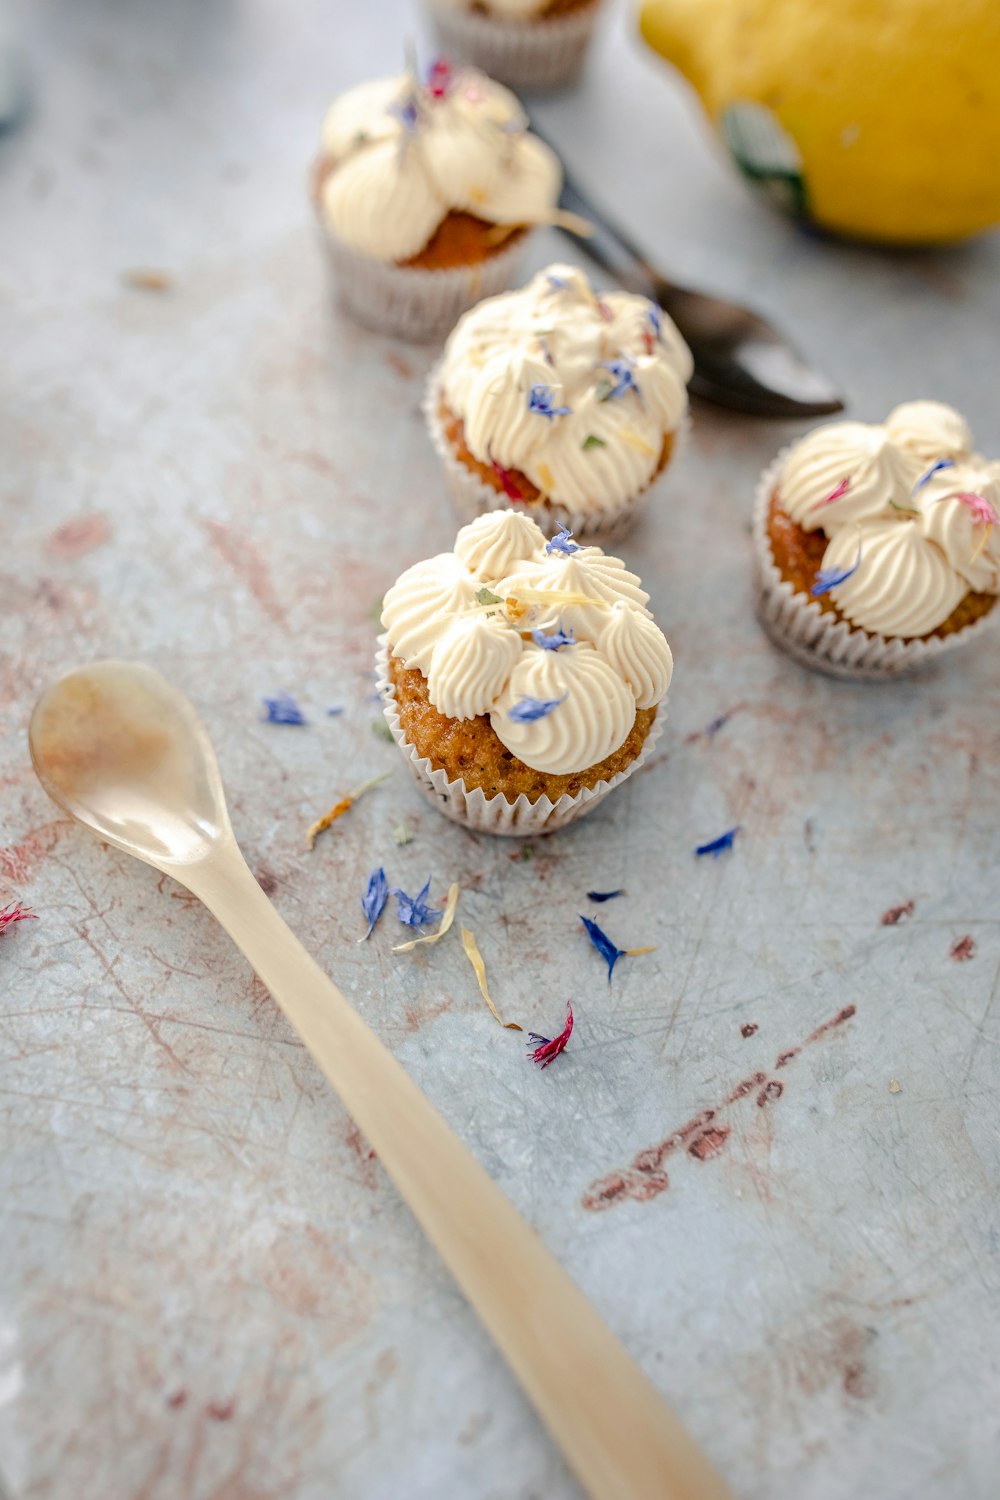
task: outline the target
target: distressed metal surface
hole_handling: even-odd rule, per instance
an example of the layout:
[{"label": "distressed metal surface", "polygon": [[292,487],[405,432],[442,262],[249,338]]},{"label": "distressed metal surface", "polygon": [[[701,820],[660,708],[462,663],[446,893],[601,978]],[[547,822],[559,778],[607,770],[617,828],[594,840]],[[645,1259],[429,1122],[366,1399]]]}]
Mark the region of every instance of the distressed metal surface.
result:
[{"label": "distressed metal surface", "polygon": [[[217,741],[239,839],[279,908],[580,1282],[727,1474],[740,1498],[976,1500],[995,1494],[998,1454],[997,1056],[998,691],[995,649],[968,652],[917,682],[868,690],[807,674],[771,648],[751,618],[746,520],[755,473],[791,432],[698,410],[691,448],[658,508],[621,550],[642,572],[678,660],[664,754],[592,817],[524,858],[435,818],[399,771],[307,855],[304,827],[346,787],[396,761],[371,728],[372,604],[403,564],[448,544],[454,526],[417,406],[430,354],[367,335],[333,313],[302,185],[326,97],[352,79],[394,64],[409,9],[299,3],[28,5],[14,10],[37,71],[33,120],[0,144],[2,366],[0,897],[30,900],[41,918],[0,938],[0,1467],[13,1500],[115,1496],[117,1500],[437,1500],[567,1500],[578,1492],[503,1367],[303,1050],[220,932],[178,888],[68,827],[32,782],[23,736],[30,703],[52,673],[83,658],[117,652],[152,660],[192,695]],[[684,273],[750,298],[798,333],[871,418],[911,394],[935,394],[964,406],[984,447],[1000,453],[994,383],[1000,259],[995,237],[953,252],[897,257],[806,238],[755,208],[711,153],[681,87],[629,40],[619,15],[582,92],[543,111],[584,179]],[[551,1033],[572,994],[578,1025],[568,1055],[540,1074],[484,1010],[457,941],[393,958],[394,918],[359,948],[359,889],[377,861],[406,888],[458,879],[503,1012]],[[627,887],[602,918],[621,945],[657,943],[655,955],[621,961],[610,991],[576,921],[587,887]],[[260,695],[283,686],[296,693],[314,721],[302,730],[258,723]],[[167,268],[174,290],[160,296],[124,287],[120,273],[138,265]],[[732,855],[696,863],[692,846],[740,822]],[[712,1131],[634,1160],[709,1107]],[[777,1069],[775,1061],[851,1004],[857,1011]],[[415,842],[397,850],[391,830],[405,817]]]}]

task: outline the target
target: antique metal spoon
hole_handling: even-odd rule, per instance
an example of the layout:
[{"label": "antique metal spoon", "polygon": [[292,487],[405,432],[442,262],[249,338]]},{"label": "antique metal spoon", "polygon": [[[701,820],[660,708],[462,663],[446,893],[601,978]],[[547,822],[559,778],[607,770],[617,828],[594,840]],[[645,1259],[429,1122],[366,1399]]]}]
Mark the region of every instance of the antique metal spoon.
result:
[{"label": "antique metal spoon", "polygon": [[236,844],[210,739],[189,701],[157,672],[140,664],[108,660],[69,672],[42,694],[28,731],[33,765],[46,791],[65,811],[106,841],[178,880],[201,899],[249,960],[334,1087],[512,1368],[586,1491],[594,1500],[726,1500],[729,1492],[719,1476],[598,1314],[440,1115],[294,937],[256,882]]},{"label": "antique metal spoon", "polygon": [[[679,286],[667,280],[621,230],[566,175],[558,207],[570,217],[560,226],[600,268],[615,277],[625,288],[655,300],[673,320],[692,351],[695,369],[690,385],[692,393],[707,400],[757,416],[792,419],[834,413],[843,409],[843,401],[827,378],[807,364],[772,326],[758,315],[736,303]],[[571,226],[574,218],[588,220],[593,232],[579,236]]]}]

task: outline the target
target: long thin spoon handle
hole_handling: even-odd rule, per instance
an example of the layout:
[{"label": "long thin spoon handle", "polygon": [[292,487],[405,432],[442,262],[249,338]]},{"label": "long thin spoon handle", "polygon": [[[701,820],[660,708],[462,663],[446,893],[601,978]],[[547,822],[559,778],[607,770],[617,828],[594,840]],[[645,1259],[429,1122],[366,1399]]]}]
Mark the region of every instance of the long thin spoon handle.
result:
[{"label": "long thin spoon handle", "polygon": [[207,905],[251,963],[332,1084],[509,1363],[592,1500],[727,1500],[726,1485],[585,1297],[409,1077],[289,931],[232,845],[182,877]]}]

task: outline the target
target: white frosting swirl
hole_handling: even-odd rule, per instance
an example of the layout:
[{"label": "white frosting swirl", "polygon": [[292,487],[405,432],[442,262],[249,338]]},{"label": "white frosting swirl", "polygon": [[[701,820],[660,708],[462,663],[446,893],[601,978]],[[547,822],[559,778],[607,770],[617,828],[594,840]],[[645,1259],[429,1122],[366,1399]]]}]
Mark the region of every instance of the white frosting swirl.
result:
[{"label": "white frosting swirl", "polygon": [[631,689],[639,708],[649,707],[660,701],[666,693],[672,674],[672,654],[663,634],[652,619],[622,601],[617,601],[612,607],[598,638],[599,648]]},{"label": "white frosting swirl", "polygon": [[[598,763],[623,743],[634,723],[637,706],[650,709],[662,700],[673,672],[670,649],[646,607],[648,596],[621,561],[592,546],[568,554],[547,551],[544,536],[530,519],[507,509],[481,517],[458,533],[454,553],[443,553],[407,569],[384,597],[382,620],[391,654],[427,677],[430,702],[449,718],[468,719],[487,712],[500,741],[526,764],[542,772],[570,774]],[[525,723],[510,718],[510,709],[524,698],[559,702],[551,711]],[[552,650],[550,638],[560,629],[572,639]]]},{"label": "white frosting swirl", "polygon": [[972,435],[968,423],[955,409],[943,403],[930,400],[915,400],[898,405],[887,417],[885,428],[890,440],[911,455],[922,473],[936,460],[944,457],[956,460],[967,458],[972,450]]},{"label": "white frosting swirl", "polygon": [[1000,473],[983,459],[974,456],[972,461],[941,470],[919,489],[913,503],[919,505],[923,533],[937,545],[955,571],[977,592],[1000,593]]},{"label": "white frosting swirl", "polygon": [[[906,504],[912,479],[911,468],[901,451],[888,439],[884,427],[856,422],[843,422],[820,426],[795,445],[786,457],[778,482],[778,494],[782,509],[806,531],[821,529],[829,536],[840,527],[893,515],[890,500]],[[835,501],[829,498],[842,488],[842,492]]]},{"label": "white frosting swirl", "polygon": [[[441,369],[441,391],[447,407],[464,421],[464,440],[476,459],[523,472],[546,497],[579,512],[610,515],[648,486],[658,468],[665,437],[676,430],[687,408],[686,383],[692,372],[691,355],[671,320],[644,298],[615,290],[595,295],[580,269],[558,263],[539,273],[525,288],[485,300],[463,316],[448,340]],[[542,388],[542,400],[561,414],[549,415],[530,406],[534,387]]]},{"label": "white frosting swirl", "polygon": [[[555,774],[571,774],[599,763],[622,744],[635,721],[636,703],[633,694],[607,658],[588,642],[555,652],[527,646],[512,671],[509,682],[490,712],[490,724],[504,745],[527,764],[540,771]],[[547,701],[562,699],[557,708],[541,718],[524,724],[510,717],[510,710],[525,697]]]},{"label": "white frosting swirl", "polygon": [[470,719],[486,712],[503,688],[522,652],[523,643],[516,629],[503,614],[473,611],[453,616],[440,636],[433,650],[428,678],[428,693],[432,703],[442,714],[459,719]]},{"label": "white frosting swirl", "polygon": [[329,167],[320,190],[321,211],[330,228],[351,247],[381,262],[402,262],[421,252],[449,212],[461,210],[498,225],[517,226],[551,221],[562,181],[558,159],[545,144],[527,132],[525,115],[514,95],[473,68],[446,71],[429,84],[417,84],[409,74],[359,85],[334,101],[322,127],[322,154]]},{"label": "white frosting swirl", "polygon": [[887,637],[918,638],[934,632],[952,613],[968,590],[965,582],[949,564],[938,547],[925,536],[919,524],[910,519],[870,522],[859,528],[842,528],[833,535],[824,555],[823,569],[845,570],[852,567],[861,551],[860,566],[846,581],[831,590],[831,597],[845,617],[860,628]]},{"label": "white frosting swirl", "polygon": [[511,571],[515,564],[528,561],[538,555],[545,545],[545,536],[532,518],[519,513],[498,511],[484,514],[460,529],[457,535],[454,550],[465,566],[487,580],[499,578]]},{"label": "white frosting swirl", "polygon": [[453,553],[442,553],[412,566],[405,571],[385,595],[382,608],[382,624],[388,633],[396,656],[425,675],[429,672],[434,648],[452,616],[475,605],[476,586],[473,576]]}]

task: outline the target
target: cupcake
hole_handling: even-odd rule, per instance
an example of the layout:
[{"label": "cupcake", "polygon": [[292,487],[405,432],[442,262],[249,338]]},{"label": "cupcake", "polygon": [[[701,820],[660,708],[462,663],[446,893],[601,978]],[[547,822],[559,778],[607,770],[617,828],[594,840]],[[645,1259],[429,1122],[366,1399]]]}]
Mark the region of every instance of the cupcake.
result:
[{"label": "cupcake", "polygon": [[442,459],[454,499],[465,518],[506,506],[531,516],[549,537],[565,527],[581,540],[606,541],[625,532],[674,454],[687,412],[686,383],[693,369],[690,353],[670,319],[648,299],[618,290],[595,294],[581,270],[567,265],[552,265],[522,289],[488,299],[464,315],[448,339],[441,362],[430,375],[425,405],[431,436]]},{"label": "cupcake", "polygon": [[475,64],[512,87],[529,90],[556,88],[574,80],[583,66],[598,16],[601,0],[427,0],[442,49],[461,61]]},{"label": "cupcake", "polygon": [[321,152],[313,177],[314,199],[332,258],[340,297],[357,318],[378,330],[418,340],[444,336],[461,313],[482,297],[512,286],[531,227],[555,221],[562,171],[552,150],[527,131],[525,114],[512,94],[474,69],[456,69],[438,60],[422,83],[411,73],[357,86],[332,103],[323,124]]},{"label": "cupcake", "polygon": [[760,619],[773,639],[805,663],[838,676],[874,679],[909,671],[981,633],[1000,618],[995,606],[1000,582],[1000,467],[972,451],[972,436],[961,414],[938,402],[915,401],[895,408],[883,426],[845,421],[818,428],[780,456],[761,479],[753,518]]},{"label": "cupcake", "polygon": [[453,550],[409,567],[384,596],[378,672],[387,723],[423,791],[448,817],[471,828],[496,834],[531,835],[550,832],[587,812],[642,763],[659,733],[672,666],[671,650],[647,608],[648,595],[621,561],[592,546],[579,547],[567,532],[548,541],[534,521],[517,511],[499,510],[481,516],[458,532]]}]

